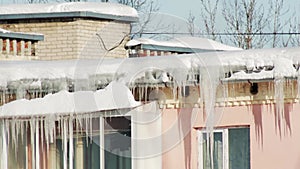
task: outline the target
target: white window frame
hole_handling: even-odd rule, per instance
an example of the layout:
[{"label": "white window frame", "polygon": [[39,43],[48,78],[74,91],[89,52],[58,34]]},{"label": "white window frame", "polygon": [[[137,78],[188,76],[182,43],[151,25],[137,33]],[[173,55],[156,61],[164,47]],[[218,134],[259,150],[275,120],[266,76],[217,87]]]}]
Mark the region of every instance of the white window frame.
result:
[{"label": "white window frame", "polygon": [[[228,129],[217,129],[212,131],[214,132],[212,133],[222,133],[223,153],[223,169],[229,169],[229,155],[228,138]],[[198,130],[197,134],[198,136],[198,169],[204,169],[203,165],[204,163],[203,159],[204,155],[203,154],[203,134],[206,134],[207,132],[208,131],[204,131]]]}]

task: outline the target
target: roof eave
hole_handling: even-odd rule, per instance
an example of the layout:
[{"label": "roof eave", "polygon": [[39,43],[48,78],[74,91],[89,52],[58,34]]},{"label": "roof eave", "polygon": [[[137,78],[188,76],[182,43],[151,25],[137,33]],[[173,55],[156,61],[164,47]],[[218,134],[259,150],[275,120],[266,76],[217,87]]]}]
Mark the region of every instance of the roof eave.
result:
[{"label": "roof eave", "polygon": [[80,11],[76,12],[64,12],[44,13],[36,13],[16,14],[6,14],[0,15],[0,21],[3,20],[8,20],[27,19],[37,19],[56,18],[77,17],[91,18],[104,19],[121,21],[126,22],[136,22],[138,21],[138,17],[128,16],[120,16],[108,14],[104,14],[87,11]]},{"label": "roof eave", "polygon": [[6,33],[0,32],[0,38],[4,38],[17,39],[23,39],[37,41],[43,41],[44,39],[44,35],[33,34],[29,34],[16,32],[10,32]]},{"label": "roof eave", "polygon": [[207,52],[220,51],[218,50],[201,49],[200,49],[184,47],[169,46],[165,46],[149,44],[140,44],[141,48],[141,49],[162,51],[178,52],[185,53],[198,53]]}]

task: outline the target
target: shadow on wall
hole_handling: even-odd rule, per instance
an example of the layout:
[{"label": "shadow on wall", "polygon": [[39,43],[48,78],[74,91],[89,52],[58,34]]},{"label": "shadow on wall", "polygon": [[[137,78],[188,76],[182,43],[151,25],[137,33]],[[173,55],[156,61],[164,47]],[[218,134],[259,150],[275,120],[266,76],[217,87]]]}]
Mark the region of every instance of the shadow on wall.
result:
[{"label": "shadow on wall", "polygon": [[[293,104],[284,104],[283,112],[276,112],[276,105],[269,104],[269,110],[268,108],[267,112],[269,111],[273,112],[274,118],[274,122],[276,133],[277,135],[278,133],[281,139],[282,137],[283,136],[291,136],[292,134],[291,123],[290,114],[293,109]],[[262,115],[263,111],[263,106],[265,105],[257,104],[252,104],[252,108],[251,106],[253,117],[254,117],[255,129],[256,139],[260,144],[261,148],[263,148],[263,137],[264,139],[263,132],[263,119]]]},{"label": "shadow on wall", "polygon": [[256,137],[256,141],[260,143],[261,148],[263,148],[263,129],[262,112],[262,106],[264,105],[258,104],[252,104],[252,113],[254,118],[255,128]]},{"label": "shadow on wall", "polygon": [[292,135],[291,123],[290,114],[293,109],[293,104],[285,104],[284,109],[284,117],[286,125],[285,126],[285,134]]},{"label": "shadow on wall", "polygon": [[178,116],[179,125],[178,126],[178,132],[179,130],[182,135],[181,134],[180,138],[185,138],[183,139],[184,145],[184,150],[185,164],[185,168],[183,169],[191,169],[191,161],[192,151],[191,147],[192,141],[191,135],[192,125],[192,115],[193,109],[191,108],[183,108],[177,110]]},{"label": "shadow on wall", "polygon": [[276,106],[275,104],[274,107],[274,111],[273,109],[274,116],[274,120],[276,132],[277,135],[278,133],[281,139],[282,137],[283,136],[287,136],[292,134],[291,128],[291,124],[290,115],[292,108],[293,110],[293,105],[291,104],[284,104],[284,106],[282,112],[280,112],[280,109],[277,113]]}]

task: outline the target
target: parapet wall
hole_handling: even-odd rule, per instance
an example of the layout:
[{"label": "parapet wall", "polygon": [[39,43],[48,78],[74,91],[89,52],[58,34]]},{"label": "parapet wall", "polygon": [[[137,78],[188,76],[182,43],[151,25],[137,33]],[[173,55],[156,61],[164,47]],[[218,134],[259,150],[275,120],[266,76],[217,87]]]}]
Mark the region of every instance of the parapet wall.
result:
[{"label": "parapet wall", "polygon": [[36,56],[41,60],[54,60],[67,59],[90,58],[113,57],[113,58],[126,57],[126,51],[124,47],[125,44],[128,40],[130,29],[130,23],[117,21],[85,18],[56,18],[54,19],[33,19],[11,20],[0,21],[1,27],[10,31],[31,33],[35,32],[36,33],[44,34],[44,41],[40,41],[36,49]]}]

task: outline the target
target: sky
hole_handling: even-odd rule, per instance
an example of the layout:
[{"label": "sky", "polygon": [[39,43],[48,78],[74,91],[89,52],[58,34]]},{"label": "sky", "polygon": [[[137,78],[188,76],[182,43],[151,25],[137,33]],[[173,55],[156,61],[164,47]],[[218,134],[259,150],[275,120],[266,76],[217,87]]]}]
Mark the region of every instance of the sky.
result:
[{"label": "sky", "polygon": [[[200,0],[153,0],[156,1],[159,6],[159,12],[164,15],[165,15],[167,19],[163,20],[167,22],[177,23],[181,26],[173,26],[173,28],[178,28],[176,29],[181,30],[177,32],[188,32],[187,29],[186,22],[190,12],[196,17],[196,29],[203,30],[203,26],[201,27],[202,24],[200,20],[201,16],[201,12],[200,11],[201,5]],[[281,20],[285,20],[291,15],[292,11],[294,11],[298,17],[300,23],[300,0],[284,0],[285,6],[285,7],[290,9],[288,13]],[[0,5],[2,5],[12,3],[21,3],[27,0],[0,0]],[[222,18],[220,14],[217,17],[217,22],[216,26],[219,28],[224,28],[225,23]],[[258,3],[262,3],[264,4],[264,8],[267,9],[268,7],[268,0],[257,0]],[[98,2],[102,0],[100,0],[87,0],[90,1],[94,1],[92,2],[98,1]],[[221,9],[221,5],[219,9],[220,11]],[[109,0],[112,1],[117,1],[115,0]],[[223,31],[225,30],[221,30],[221,32]],[[219,1],[222,2],[222,0]],[[175,32],[174,29],[173,32]],[[54,1],[56,0],[51,0]]]},{"label": "sky", "polygon": [[[160,12],[165,13],[166,13],[186,19],[188,18],[190,11],[196,18],[200,18],[201,13],[200,11],[201,5],[200,0],[158,0],[160,4]],[[285,7],[291,9],[288,11],[296,11],[296,15],[300,17],[300,0],[284,0],[285,6]],[[257,0],[257,2],[262,3],[264,4],[264,8],[267,8],[268,2],[268,0]],[[197,20],[198,24],[201,21]],[[223,0],[219,1],[221,2]],[[288,16],[288,14],[285,15]]]}]

